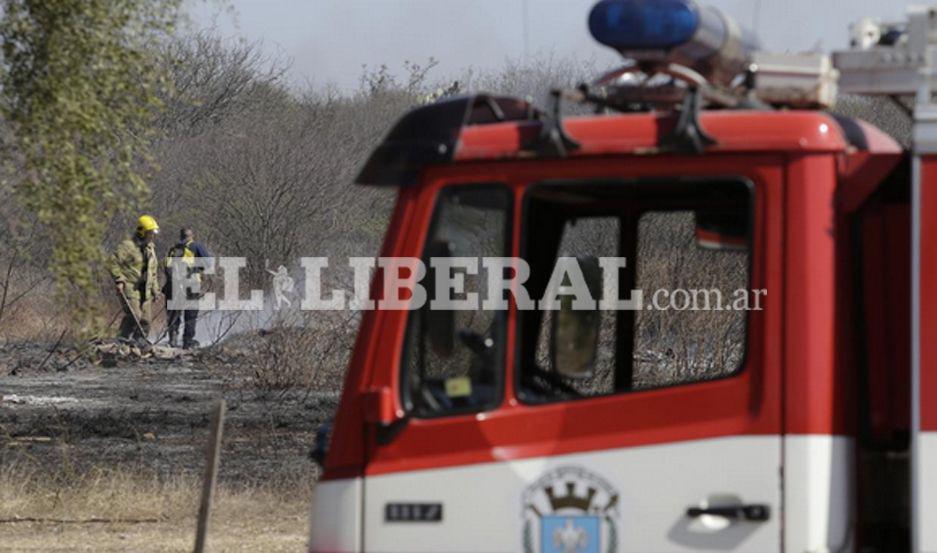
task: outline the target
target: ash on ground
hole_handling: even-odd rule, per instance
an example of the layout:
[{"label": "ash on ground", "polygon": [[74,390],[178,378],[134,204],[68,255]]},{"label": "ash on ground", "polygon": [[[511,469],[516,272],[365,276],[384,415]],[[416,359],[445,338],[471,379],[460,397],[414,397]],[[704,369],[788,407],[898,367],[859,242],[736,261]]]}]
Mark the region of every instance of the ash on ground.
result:
[{"label": "ash on ground", "polygon": [[0,466],[26,465],[56,476],[65,468],[79,474],[93,467],[154,471],[159,475],[202,474],[211,410],[222,397],[228,405],[219,477],[223,484],[277,484],[317,478],[318,468],[309,457],[317,428],[332,417],[339,400],[338,378],[327,379],[327,385],[317,385],[318,379],[312,379],[309,386],[257,386],[257,367],[268,367],[269,360],[250,357],[268,352],[275,333],[262,331],[231,337],[222,345],[197,351],[155,346],[143,346],[107,341],[64,347],[59,344],[0,344]]}]

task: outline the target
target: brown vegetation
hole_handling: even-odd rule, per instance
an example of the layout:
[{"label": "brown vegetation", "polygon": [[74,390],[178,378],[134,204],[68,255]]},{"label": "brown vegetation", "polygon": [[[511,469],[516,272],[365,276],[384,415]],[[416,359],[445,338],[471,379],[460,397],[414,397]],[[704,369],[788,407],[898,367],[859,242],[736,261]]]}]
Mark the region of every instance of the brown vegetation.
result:
[{"label": "brown vegetation", "polygon": [[[69,481],[42,478],[30,469],[18,465],[0,468],[0,551],[36,550],[51,551],[133,551],[138,552],[191,551],[195,528],[194,521],[199,499],[200,484],[197,478],[178,476],[163,480],[154,474],[105,469],[94,469]],[[210,549],[218,551],[300,551],[305,542],[308,525],[306,514],[312,482],[305,480],[292,483],[288,489],[253,486],[232,487],[224,486],[217,491],[209,541]]]}]

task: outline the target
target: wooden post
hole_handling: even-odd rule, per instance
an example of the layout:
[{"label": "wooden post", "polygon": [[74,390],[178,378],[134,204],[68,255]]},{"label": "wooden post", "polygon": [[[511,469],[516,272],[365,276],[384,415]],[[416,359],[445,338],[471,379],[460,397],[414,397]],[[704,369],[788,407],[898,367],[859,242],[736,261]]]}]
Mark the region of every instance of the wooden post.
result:
[{"label": "wooden post", "polygon": [[206,464],[203,479],[203,486],[198,517],[196,537],[194,553],[203,553],[205,549],[208,526],[215,488],[216,477],[218,469],[221,449],[223,428],[223,421],[225,413],[225,402],[222,398],[217,405],[212,418],[210,430],[210,439],[206,452]]}]

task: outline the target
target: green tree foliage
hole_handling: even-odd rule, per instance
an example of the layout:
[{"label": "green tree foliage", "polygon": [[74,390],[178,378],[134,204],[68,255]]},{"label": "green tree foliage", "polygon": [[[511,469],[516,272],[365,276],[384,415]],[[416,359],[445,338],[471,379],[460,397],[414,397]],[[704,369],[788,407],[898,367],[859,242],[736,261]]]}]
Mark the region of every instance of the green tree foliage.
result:
[{"label": "green tree foliage", "polygon": [[98,265],[103,257],[101,244],[108,222],[117,214],[140,204],[148,192],[144,177],[149,164],[154,119],[169,81],[154,47],[171,34],[179,16],[181,0],[2,0],[3,12],[0,27],[3,55],[0,77],[0,110],[11,128],[15,179],[3,186],[14,186],[23,203],[33,212],[52,244],[50,264],[65,301],[78,322],[87,322],[93,313],[89,299],[94,297]]}]

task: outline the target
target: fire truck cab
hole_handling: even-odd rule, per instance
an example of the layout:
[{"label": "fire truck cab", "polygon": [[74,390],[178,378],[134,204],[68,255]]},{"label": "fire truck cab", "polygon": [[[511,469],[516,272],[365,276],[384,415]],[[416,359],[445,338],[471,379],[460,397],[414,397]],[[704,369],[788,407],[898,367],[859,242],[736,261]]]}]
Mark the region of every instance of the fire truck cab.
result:
[{"label": "fire truck cab", "polygon": [[[407,113],[371,156],[358,178],[360,184],[400,188],[380,256],[424,260],[424,287],[431,297],[451,268],[431,262],[435,258],[477,259],[476,270],[461,272],[462,298],[477,297],[480,307],[364,310],[337,416],[318,446],[324,473],[314,493],[309,552],[690,552],[937,552],[937,526],[925,522],[937,506],[937,296],[926,275],[936,273],[937,210],[937,108],[931,108],[932,50],[937,43],[937,11],[915,9],[901,26],[864,22],[853,48],[830,57],[757,55],[757,44],[726,16],[690,1],[601,0],[590,13],[589,26],[597,40],[622,52],[630,62],[588,86],[555,93],[555,109],[544,113],[522,100],[481,94],[440,100]],[[838,85],[840,92],[912,98],[913,146],[907,149],[873,125],[827,112]],[[576,311],[566,299],[542,309],[557,263],[575,259],[588,286],[616,300]],[[415,268],[377,271],[370,296],[379,301]],[[561,118],[560,100],[581,102],[603,113]]]}]

